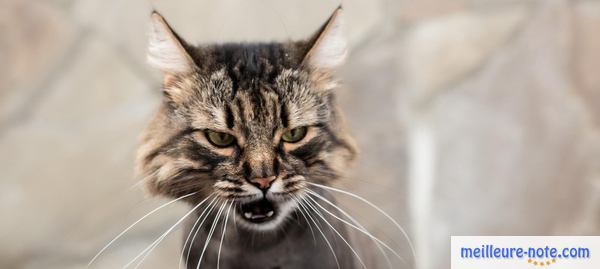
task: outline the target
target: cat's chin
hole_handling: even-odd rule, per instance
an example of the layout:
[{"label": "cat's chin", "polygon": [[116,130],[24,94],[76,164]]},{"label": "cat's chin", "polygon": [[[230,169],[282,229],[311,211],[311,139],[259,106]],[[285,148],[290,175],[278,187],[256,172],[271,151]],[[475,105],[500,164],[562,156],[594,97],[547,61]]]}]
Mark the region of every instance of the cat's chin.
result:
[{"label": "cat's chin", "polygon": [[286,219],[296,205],[295,201],[290,199],[286,200],[274,200],[263,198],[262,199],[244,203],[236,208],[237,220],[236,220],[241,226],[250,230],[263,231],[267,231],[276,230]]}]

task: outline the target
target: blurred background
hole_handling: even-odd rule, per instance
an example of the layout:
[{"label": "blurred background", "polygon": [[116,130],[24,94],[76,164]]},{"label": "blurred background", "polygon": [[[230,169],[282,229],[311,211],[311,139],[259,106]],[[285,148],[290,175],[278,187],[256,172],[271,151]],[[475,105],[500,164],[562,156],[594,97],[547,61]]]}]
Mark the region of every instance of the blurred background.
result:
[{"label": "blurred background", "polygon": [[[335,185],[359,194],[385,209],[405,227],[417,249],[416,268],[423,269],[449,268],[449,235],[600,235],[600,1],[532,0],[348,0],[344,2],[351,51],[346,66],[338,72],[345,83],[339,98],[362,153],[348,179]],[[160,101],[160,74],[145,65],[146,36],[149,11],[154,5],[182,36],[193,43],[300,39],[312,33],[339,3],[335,1],[308,0],[210,0],[1,0],[0,5],[0,251],[0,268],[82,268],[102,247],[127,226],[166,200],[145,196],[132,172],[138,136]],[[177,204],[140,223],[121,240],[116,242],[91,268],[120,268],[174,223],[187,208]],[[385,219],[353,201],[340,196],[340,202],[377,235],[391,241],[413,263],[405,240]],[[177,230],[150,255],[142,268],[175,268],[182,236]]]}]

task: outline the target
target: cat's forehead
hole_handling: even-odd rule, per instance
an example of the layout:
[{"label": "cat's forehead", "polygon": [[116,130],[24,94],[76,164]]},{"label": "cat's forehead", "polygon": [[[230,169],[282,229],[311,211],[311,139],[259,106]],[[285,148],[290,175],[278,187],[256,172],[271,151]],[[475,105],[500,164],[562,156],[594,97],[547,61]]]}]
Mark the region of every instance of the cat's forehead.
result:
[{"label": "cat's forehead", "polygon": [[281,116],[279,110],[286,110],[292,116],[292,120],[298,118],[299,114],[311,115],[309,111],[323,105],[322,102],[325,97],[311,82],[309,76],[297,70],[289,69],[283,69],[268,83],[257,80],[253,80],[244,81],[243,85],[236,85],[230,76],[222,70],[211,74],[207,80],[200,87],[200,91],[196,91],[199,95],[204,95],[204,101],[202,106],[222,111],[231,110],[233,114],[244,114],[252,122],[257,122],[262,123],[267,121],[265,117],[274,118],[272,117]]},{"label": "cat's forehead", "polygon": [[266,137],[271,136],[279,129],[313,125],[327,120],[328,113],[327,104],[327,96],[314,89],[308,76],[302,72],[292,69],[283,69],[268,83],[247,81],[244,86],[240,85],[236,87],[231,78],[224,69],[220,69],[204,79],[197,91],[193,91],[197,95],[194,102],[188,104],[189,117],[194,128],[224,131],[230,130],[242,136],[257,135]]},{"label": "cat's forehead", "polygon": [[195,60],[202,70],[208,73],[213,73],[225,69],[227,75],[235,87],[243,89],[254,87],[256,83],[269,84],[273,83],[282,71],[292,69],[297,70],[301,69],[302,56],[305,52],[305,47],[298,43],[243,43],[241,44],[224,44],[205,47],[199,47],[197,53]]},{"label": "cat's forehead", "polygon": [[311,125],[324,120],[322,111],[326,109],[322,92],[316,89],[311,80],[308,71],[301,68],[301,59],[298,55],[299,49],[290,44],[274,43],[265,44],[230,44],[201,48],[196,56],[200,72],[194,81],[197,85],[187,85],[197,89],[189,92],[194,95],[188,105],[194,127],[222,130],[242,130],[248,134],[269,134],[281,127]]}]

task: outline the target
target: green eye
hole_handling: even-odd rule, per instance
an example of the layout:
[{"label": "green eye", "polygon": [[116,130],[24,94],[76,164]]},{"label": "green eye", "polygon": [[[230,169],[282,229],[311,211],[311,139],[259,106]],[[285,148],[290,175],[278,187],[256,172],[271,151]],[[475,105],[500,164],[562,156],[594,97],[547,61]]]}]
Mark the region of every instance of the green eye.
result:
[{"label": "green eye", "polygon": [[282,135],[282,140],[288,143],[294,143],[298,142],[303,139],[306,135],[307,131],[307,127],[300,127],[293,129],[286,132]]},{"label": "green eye", "polygon": [[235,139],[232,135],[226,133],[220,132],[210,131],[206,131],[206,136],[210,143],[218,147],[226,147],[230,146],[234,143]]}]

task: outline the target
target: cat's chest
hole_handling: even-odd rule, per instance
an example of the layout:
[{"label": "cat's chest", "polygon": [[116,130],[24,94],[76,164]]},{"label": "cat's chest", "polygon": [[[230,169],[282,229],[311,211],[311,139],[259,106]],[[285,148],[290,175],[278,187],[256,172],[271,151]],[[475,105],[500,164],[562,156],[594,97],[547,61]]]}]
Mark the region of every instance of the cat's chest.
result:
[{"label": "cat's chest", "polygon": [[[229,269],[302,269],[309,268],[332,269],[342,268],[349,269],[355,268],[354,258],[344,243],[331,231],[331,230],[326,229],[322,235],[315,229],[314,234],[308,230],[297,230],[282,234],[281,239],[275,242],[265,242],[253,237],[239,237],[239,235],[224,242],[219,256],[219,248],[220,240],[211,240],[202,259],[201,268],[217,268],[218,261],[218,268]],[[203,244],[195,244],[192,251],[188,268],[197,268],[197,261],[202,250]],[[346,232],[340,227],[336,227],[344,234]]]},{"label": "cat's chest", "polygon": [[[338,268],[335,257],[325,243],[317,239],[317,243],[305,244],[298,242],[294,244],[286,242],[275,247],[276,248],[262,249],[258,245],[256,251],[244,251],[237,249],[223,249],[221,254],[219,268],[242,269],[298,269],[313,268],[334,269]],[[354,268],[352,263],[353,257],[347,256],[347,252],[339,248],[333,250],[336,252],[335,256],[340,264],[340,268]],[[207,266],[202,268],[216,268],[218,253],[211,251],[215,255],[209,255],[205,261]]]}]

